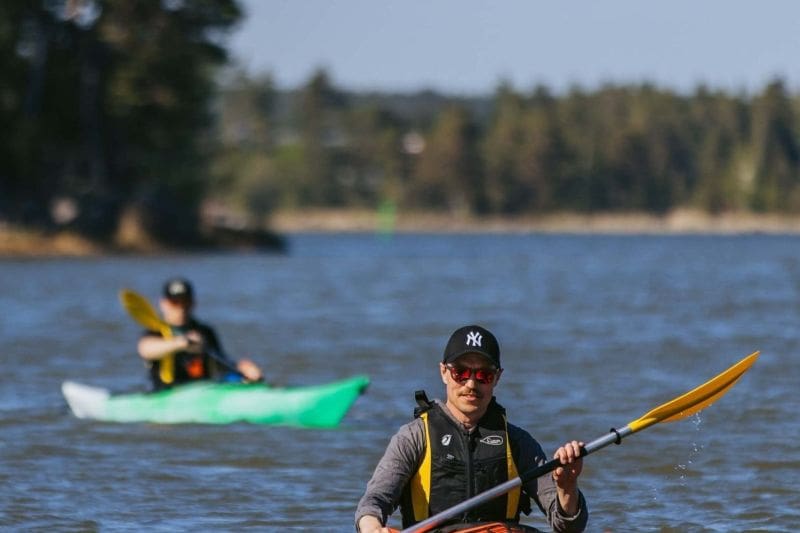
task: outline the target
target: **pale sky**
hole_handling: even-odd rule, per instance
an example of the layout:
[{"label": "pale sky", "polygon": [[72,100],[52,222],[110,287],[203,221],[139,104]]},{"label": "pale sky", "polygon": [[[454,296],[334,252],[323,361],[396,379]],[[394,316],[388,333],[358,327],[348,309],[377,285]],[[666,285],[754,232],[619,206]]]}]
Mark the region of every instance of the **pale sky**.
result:
[{"label": "pale sky", "polygon": [[577,84],[590,90],[605,82],[624,83],[652,82],[661,87],[689,93],[700,83],[734,92],[758,92],[775,76],[783,77],[791,91],[800,91],[800,0],[689,0],[649,1],[641,0],[584,0],[580,1],[496,0],[240,0],[247,17],[228,40],[234,56],[251,73],[270,73],[280,88],[294,88],[305,83],[317,67],[326,68],[336,88],[408,92],[428,88],[451,94],[491,94],[501,80],[509,81],[518,90],[525,91],[541,83],[558,92]]}]

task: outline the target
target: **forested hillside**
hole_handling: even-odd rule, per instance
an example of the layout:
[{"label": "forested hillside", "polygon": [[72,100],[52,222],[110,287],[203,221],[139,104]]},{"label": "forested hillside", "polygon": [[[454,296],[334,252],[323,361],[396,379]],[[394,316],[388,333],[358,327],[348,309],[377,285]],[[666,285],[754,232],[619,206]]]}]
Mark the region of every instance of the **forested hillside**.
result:
[{"label": "forested hillside", "polygon": [[502,86],[485,98],[459,98],[427,92],[410,95],[357,94],[334,86],[326,72],[320,72],[296,91],[276,91],[269,79],[254,80],[239,76],[228,82],[221,94],[215,175],[224,190],[233,191],[254,212],[276,207],[349,206],[368,207],[390,202],[402,208],[443,210],[479,214],[516,214],[568,210],[583,212],[633,210],[660,213],[679,207],[692,207],[714,213],[733,210],[794,213],[800,212],[800,149],[798,145],[798,99],[777,79],[756,95],[733,95],[703,87],[686,96],[645,84],[633,86],[607,86],[589,91],[578,88],[559,96],[540,86],[527,91]]},{"label": "forested hillside", "polygon": [[260,229],[274,210],[328,207],[428,211],[476,216],[541,214],[557,211],[663,213],[683,206],[713,213],[736,211],[800,214],[799,98],[778,78],[755,94],[730,94],[705,86],[685,95],[647,84],[579,88],[557,95],[546,87],[518,88],[502,84],[485,97],[463,97],[424,91],[412,94],[359,93],[335,84],[335,73],[317,71],[301,87],[277,88],[269,76],[246,76],[229,63],[225,40],[242,16],[235,0],[148,3],[107,0],[90,2],[9,0],[0,3],[0,117],[0,224],[47,230],[67,229],[100,242],[117,242],[124,223],[158,242],[197,243],[207,220]]}]

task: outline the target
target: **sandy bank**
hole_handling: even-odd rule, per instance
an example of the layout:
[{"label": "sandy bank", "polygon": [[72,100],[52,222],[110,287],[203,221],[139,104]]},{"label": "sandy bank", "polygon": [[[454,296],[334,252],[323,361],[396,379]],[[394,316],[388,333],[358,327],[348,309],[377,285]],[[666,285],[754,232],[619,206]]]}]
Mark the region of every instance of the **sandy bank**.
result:
[{"label": "sandy bank", "polygon": [[74,256],[86,256],[99,255],[105,252],[102,248],[84,238],[68,232],[53,234],[48,234],[0,225],[0,257],[41,257]]},{"label": "sandy bank", "polygon": [[486,232],[509,233],[566,233],[589,234],[735,234],[758,233],[781,234],[800,234],[800,216],[758,215],[750,213],[729,213],[713,216],[698,211],[678,210],[662,216],[640,213],[605,213],[588,215],[569,213],[561,213],[538,216],[508,217],[475,217],[430,213],[400,213],[394,216],[380,215],[375,211],[333,210],[316,210],[299,212],[277,212],[270,219],[270,228],[279,233],[316,232],[368,232],[383,231],[406,232]]},{"label": "sandy bank", "polygon": [[[556,233],[579,234],[711,234],[728,235],[758,233],[769,234],[800,234],[800,216],[758,215],[750,213],[726,213],[715,217],[698,211],[678,210],[662,216],[639,213],[610,213],[588,215],[569,213],[519,217],[474,217],[432,213],[399,213],[393,216],[366,210],[314,210],[308,211],[277,212],[270,218],[269,229],[277,234],[347,232],[492,233]],[[115,253],[79,236],[69,233],[45,234],[0,225],[0,257],[88,256]],[[138,247],[153,253],[165,252],[156,248]]]}]

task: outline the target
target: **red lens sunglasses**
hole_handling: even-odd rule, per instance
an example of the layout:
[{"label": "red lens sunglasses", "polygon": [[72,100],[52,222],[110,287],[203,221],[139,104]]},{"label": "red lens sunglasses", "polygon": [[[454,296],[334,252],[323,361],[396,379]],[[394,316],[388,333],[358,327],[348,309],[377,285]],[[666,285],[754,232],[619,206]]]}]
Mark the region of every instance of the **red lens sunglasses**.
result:
[{"label": "red lens sunglasses", "polygon": [[472,378],[479,383],[484,384],[492,383],[498,371],[492,368],[478,368],[476,369],[448,364],[446,366],[450,372],[452,379],[459,383],[463,383]]}]

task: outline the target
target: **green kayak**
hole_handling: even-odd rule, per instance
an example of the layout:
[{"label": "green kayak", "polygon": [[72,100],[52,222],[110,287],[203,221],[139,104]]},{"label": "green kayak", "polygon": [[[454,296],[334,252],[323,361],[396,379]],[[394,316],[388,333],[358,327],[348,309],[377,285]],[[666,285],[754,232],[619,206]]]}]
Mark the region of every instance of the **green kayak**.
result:
[{"label": "green kayak", "polygon": [[358,396],[363,393],[369,383],[367,376],[354,376],[347,379],[314,386],[274,387],[261,383],[254,384],[201,382],[183,385],[159,392],[123,394],[115,395],[106,389],[68,381],[62,383],[62,392],[73,413],[79,418],[116,422],[147,422],[167,424],[186,423],[224,424],[242,421],[253,423],[313,427],[334,427],[338,425]]}]

